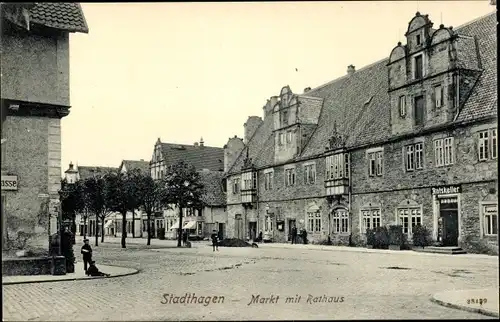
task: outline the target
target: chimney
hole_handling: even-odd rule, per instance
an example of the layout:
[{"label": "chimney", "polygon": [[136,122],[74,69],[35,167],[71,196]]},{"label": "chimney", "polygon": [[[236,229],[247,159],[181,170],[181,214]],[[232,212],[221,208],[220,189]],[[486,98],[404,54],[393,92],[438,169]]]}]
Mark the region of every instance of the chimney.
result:
[{"label": "chimney", "polygon": [[347,74],[352,75],[355,71],[355,66],[353,65],[349,65],[347,69]]},{"label": "chimney", "polygon": [[304,93],[306,93],[310,91],[311,89],[311,87],[307,87],[304,89]]},{"label": "chimney", "polygon": [[74,166],[72,162],[70,162],[69,166],[69,170],[73,170],[74,168]]},{"label": "chimney", "polygon": [[205,146],[204,145],[204,142],[202,136],[199,143],[200,148],[201,147]]},{"label": "chimney", "polygon": [[194,142],[194,146],[199,146],[198,142]]}]

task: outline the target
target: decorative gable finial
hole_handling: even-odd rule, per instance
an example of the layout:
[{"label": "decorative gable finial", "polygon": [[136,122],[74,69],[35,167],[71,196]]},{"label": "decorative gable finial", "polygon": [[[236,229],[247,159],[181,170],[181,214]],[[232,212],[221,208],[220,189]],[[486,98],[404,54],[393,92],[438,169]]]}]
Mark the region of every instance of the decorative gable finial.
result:
[{"label": "decorative gable finial", "polygon": [[326,148],[326,150],[332,150],[340,148],[344,146],[344,143],[343,136],[338,132],[337,127],[336,121],[334,121],[332,132],[332,134],[329,140],[329,144]]}]

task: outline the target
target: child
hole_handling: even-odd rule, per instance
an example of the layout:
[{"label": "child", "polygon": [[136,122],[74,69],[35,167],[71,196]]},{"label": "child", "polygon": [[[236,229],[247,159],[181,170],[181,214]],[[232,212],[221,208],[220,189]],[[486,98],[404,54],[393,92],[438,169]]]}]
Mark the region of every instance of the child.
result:
[{"label": "child", "polygon": [[90,245],[89,246],[89,241],[86,237],[84,240],[84,244],[81,249],[81,253],[83,256],[84,268],[86,274],[87,272],[87,266],[92,260],[92,249]]},{"label": "child", "polygon": [[86,270],[86,275],[91,276],[104,276],[108,277],[111,275],[99,271],[97,267],[95,265],[95,261],[90,261],[90,265],[87,271]]}]

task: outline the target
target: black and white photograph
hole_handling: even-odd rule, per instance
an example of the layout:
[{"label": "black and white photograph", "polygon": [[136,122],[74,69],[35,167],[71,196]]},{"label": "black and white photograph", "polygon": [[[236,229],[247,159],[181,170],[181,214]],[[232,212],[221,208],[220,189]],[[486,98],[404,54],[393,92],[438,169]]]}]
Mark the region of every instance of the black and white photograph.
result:
[{"label": "black and white photograph", "polygon": [[195,321],[499,319],[497,76],[497,0],[454,1],[86,2],[0,2],[2,303],[2,321]]}]

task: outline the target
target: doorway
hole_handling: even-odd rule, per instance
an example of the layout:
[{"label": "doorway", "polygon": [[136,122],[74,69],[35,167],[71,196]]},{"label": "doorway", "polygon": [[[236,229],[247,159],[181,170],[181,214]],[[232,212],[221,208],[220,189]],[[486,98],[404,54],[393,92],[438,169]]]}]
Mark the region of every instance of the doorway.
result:
[{"label": "doorway", "polygon": [[243,224],[242,215],[240,214],[236,214],[235,217],[235,238],[244,240],[242,239],[244,238],[243,234],[244,234],[243,228]]},{"label": "doorway", "polygon": [[296,227],[296,220],[294,219],[289,219],[288,222],[288,236],[287,240],[290,241],[291,241],[292,228],[295,227]]},{"label": "doorway", "polygon": [[443,246],[458,246],[458,237],[459,233],[458,220],[458,200],[455,198],[448,198],[444,199],[440,199],[440,215],[442,222],[442,242]]},{"label": "doorway", "polygon": [[251,240],[255,240],[257,236],[257,222],[255,221],[250,221],[249,224],[249,235]]},{"label": "doorway", "polygon": [[223,240],[225,236],[224,237],[225,233],[224,235],[225,228],[224,227],[224,223],[219,223],[218,226],[218,236],[220,240]]}]

